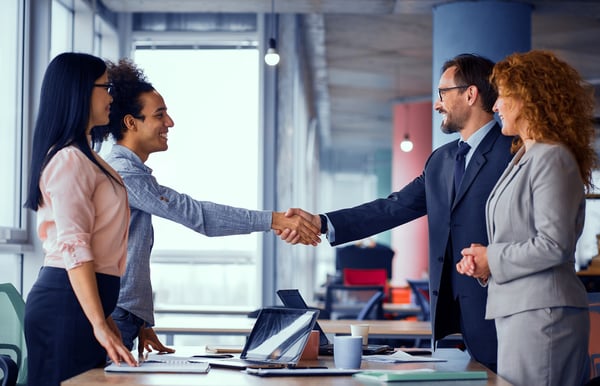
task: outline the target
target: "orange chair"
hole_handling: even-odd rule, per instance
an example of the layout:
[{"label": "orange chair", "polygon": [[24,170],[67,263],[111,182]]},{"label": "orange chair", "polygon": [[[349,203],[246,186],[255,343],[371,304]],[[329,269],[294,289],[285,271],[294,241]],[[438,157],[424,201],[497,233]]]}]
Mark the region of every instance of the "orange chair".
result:
[{"label": "orange chair", "polygon": [[390,301],[389,285],[387,276],[387,270],[382,268],[372,269],[344,268],[343,271],[343,281],[344,285],[349,286],[354,285],[371,286],[375,285],[384,287],[384,302]]}]

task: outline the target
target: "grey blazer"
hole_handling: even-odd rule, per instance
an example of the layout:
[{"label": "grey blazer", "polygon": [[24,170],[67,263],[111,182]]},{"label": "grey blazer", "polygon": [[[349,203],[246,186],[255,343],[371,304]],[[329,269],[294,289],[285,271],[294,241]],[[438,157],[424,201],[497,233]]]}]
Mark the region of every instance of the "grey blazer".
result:
[{"label": "grey blazer", "polygon": [[525,153],[525,147],[521,148],[500,178],[489,196],[486,206],[488,238],[490,242],[487,249],[487,254],[491,275],[489,283],[486,318],[490,319],[511,315],[523,311],[549,307],[569,306],[587,308],[587,295],[584,287],[576,275],[574,254],[577,240],[581,234],[585,216],[585,201],[584,188],[575,158],[565,146],[553,144],[535,143]]}]

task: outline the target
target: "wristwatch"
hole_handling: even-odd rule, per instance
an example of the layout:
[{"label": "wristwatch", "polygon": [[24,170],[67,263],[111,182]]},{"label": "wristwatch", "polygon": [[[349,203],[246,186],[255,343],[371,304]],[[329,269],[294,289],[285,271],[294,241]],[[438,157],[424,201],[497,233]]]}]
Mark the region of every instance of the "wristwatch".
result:
[{"label": "wristwatch", "polygon": [[319,214],[319,215],[321,222],[320,233],[322,234],[326,234],[328,230],[327,222],[327,218],[325,215],[321,214]]}]

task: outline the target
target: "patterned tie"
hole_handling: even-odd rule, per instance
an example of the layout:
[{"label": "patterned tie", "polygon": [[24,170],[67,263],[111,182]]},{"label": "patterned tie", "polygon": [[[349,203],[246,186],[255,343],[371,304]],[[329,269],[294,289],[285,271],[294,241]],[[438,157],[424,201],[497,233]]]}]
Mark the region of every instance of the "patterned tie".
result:
[{"label": "patterned tie", "polygon": [[454,188],[455,193],[458,192],[459,187],[463,177],[465,170],[465,157],[470,149],[470,145],[463,141],[459,141],[459,148],[456,154],[456,158],[454,174]]}]

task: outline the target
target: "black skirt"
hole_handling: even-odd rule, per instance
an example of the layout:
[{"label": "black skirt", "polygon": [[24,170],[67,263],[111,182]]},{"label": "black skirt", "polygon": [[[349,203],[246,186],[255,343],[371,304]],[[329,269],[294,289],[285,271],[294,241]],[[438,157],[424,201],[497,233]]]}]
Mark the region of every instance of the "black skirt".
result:
[{"label": "black skirt", "polygon": [[[43,267],[27,298],[25,310],[25,335],[28,353],[28,386],[58,386],[62,381],[93,368],[102,367],[106,364],[106,351],[95,338],[91,324],[85,315],[74,293],[65,269],[49,267]],[[120,277],[96,273],[97,283],[105,317],[109,316],[115,308],[119,293]]]}]

